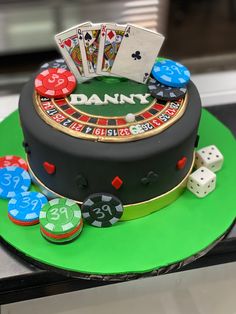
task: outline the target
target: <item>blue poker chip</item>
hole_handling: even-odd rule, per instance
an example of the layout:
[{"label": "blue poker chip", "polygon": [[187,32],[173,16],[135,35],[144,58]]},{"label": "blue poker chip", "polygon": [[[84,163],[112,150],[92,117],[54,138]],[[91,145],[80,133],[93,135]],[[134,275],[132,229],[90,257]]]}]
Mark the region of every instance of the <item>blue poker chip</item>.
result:
[{"label": "blue poker chip", "polygon": [[8,215],[12,217],[13,219],[18,221],[21,222],[31,222],[37,220],[39,220],[39,214],[41,209],[48,201],[46,197],[42,194],[37,192],[33,192],[27,191],[29,192],[24,192],[17,195],[9,201],[8,206]]},{"label": "blue poker chip", "polygon": [[154,65],[151,73],[152,73],[153,77],[161,83],[168,86],[172,87],[176,87],[180,88],[185,86],[190,80],[190,73],[188,69],[183,65],[179,63],[172,60],[167,59],[165,60],[157,61]]},{"label": "blue poker chip", "polygon": [[22,168],[13,166],[10,167],[0,168],[0,198],[7,199],[13,198],[14,197],[18,194],[24,192],[25,192],[29,189],[31,184],[31,180],[28,172]]}]

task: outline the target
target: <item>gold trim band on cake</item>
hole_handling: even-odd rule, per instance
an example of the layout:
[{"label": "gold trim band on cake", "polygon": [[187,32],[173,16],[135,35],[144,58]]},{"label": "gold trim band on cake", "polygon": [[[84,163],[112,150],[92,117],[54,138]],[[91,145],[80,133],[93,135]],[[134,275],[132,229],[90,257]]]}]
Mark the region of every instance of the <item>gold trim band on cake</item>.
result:
[{"label": "gold trim band on cake", "polygon": [[[133,141],[153,136],[160,133],[166,129],[171,125],[181,118],[185,111],[187,104],[188,98],[188,94],[186,94],[181,105],[181,107],[174,117],[164,123],[159,127],[146,132],[133,135],[121,136],[116,136],[118,137],[112,136],[105,136],[107,137],[96,135],[90,134],[86,134],[81,132],[77,132],[62,125],[56,122],[50,118],[45,113],[40,107],[40,96],[35,93],[34,94],[34,103],[36,110],[41,118],[48,124],[61,132],[66,133],[74,137],[78,138],[98,141],[107,142],[122,142]],[[82,125],[89,125],[89,123],[75,119],[68,114],[61,110],[60,107],[54,104],[54,100],[52,98],[52,102],[56,109],[64,115],[72,120],[72,121],[80,123]],[[167,105],[156,115],[142,121],[142,123],[148,122],[158,117],[161,113],[165,111],[166,106],[172,102],[167,102]],[[131,124],[127,123],[127,128],[131,125],[139,125],[141,122],[138,121]],[[121,129],[125,127],[119,126],[112,126],[112,128]],[[106,126],[95,126],[98,128],[103,128]],[[111,126],[108,127],[111,128]]]},{"label": "gold trim band on cake", "polygon": [[[123,221],[135,219],[143,217],[157,211],[173,202],[183,193],[185,189],[187,184],[187,180],[192,171],[194,165],[195,159],[195,154],[194,152],[192,163],[190,168],[188,172],[182,181],[175,187],[169,191],[161,195],[148,200],[137,203],[124,205],[124,212],[120,220]],[[64,198],[65,197],[53,191],[47,187],[38,179],[32,170],[29,164],[27,156],[26,158],[28,166],[29,172],[32,178],[32,181],[39,187],[41,191],[45,190],[52,194],[52,197],[60,197]],[[81,205],[83,202],[77,200],[73,200]]]}]

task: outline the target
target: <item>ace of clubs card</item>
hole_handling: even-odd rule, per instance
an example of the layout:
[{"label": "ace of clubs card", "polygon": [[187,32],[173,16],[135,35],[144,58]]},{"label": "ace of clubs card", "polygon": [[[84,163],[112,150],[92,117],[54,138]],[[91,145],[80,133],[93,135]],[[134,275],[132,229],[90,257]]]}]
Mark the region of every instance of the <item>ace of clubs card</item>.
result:
[{"label": "ace of clubs card", "polygon": [[85,75],[87,77],[92,77],[97,76],[96,71],[98,54],[101,29],[101,24],[94,24],[94,25],[87,27],[88,26],[78,28],[77,31],[79,42],[82,57],[82,61]]},{"label": "ace of clubs card", "polygon": [[162,45],[164,40],[164,36],[158,33],[142,28],[129,24],[127,26],[117,55],[112,68],[111,73],[128,78],[135,81],[145,84],[147,81],[153,66],[156,58]]},{"label": "ace of clubs card", "polygon": [[80,24],[69,29],[63,32],[56,35],[55,34],[55,39],[58,46],[68,66],[75,76],[77,78],[78,82],[82,82],[86,80],[87,80],[84,75],[84,71],[82,62],[82,58],[80,49],[79,42],[77,35],[77,28],[83,26],[89,26],[92,24],[89,22],[85,22],[87,23]]},{"label": "ace of clubs card", "polygon": [[97,74],[108,76],[112,74],[110,72],[122,41],[125,30],[125,26],[116,24],[108,23],[106,24],[102,24],[101,31],[101,35],[99,45],[99,49],[97,65],[97,71],[96,69]]}]

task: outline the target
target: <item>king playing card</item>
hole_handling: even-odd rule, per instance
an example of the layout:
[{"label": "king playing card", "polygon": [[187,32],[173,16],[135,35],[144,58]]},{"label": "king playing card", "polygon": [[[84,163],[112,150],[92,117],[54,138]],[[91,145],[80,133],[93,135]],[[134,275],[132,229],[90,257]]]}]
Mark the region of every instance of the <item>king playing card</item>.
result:
[{"label": "king playing card", "polygon": [[96,72],[97,63],[98,55],[99,45],[101,30],[101,24],[95,24],[91,26],[79,27],[77,30],[78,37],[79,41],[80,51],[81,49],[82,60],[84,71],[86,77],[93,77],[97,75]]},{"label": "king playing card", "polygon": [[115,60],[116,57],[125,32],[125,26],[116,24],[108,23],[110,24],[102,24],[101,31],[101,35],[99,45],[99,49],[97,65],[97,74],[104,75],[109,76],[107,75],[111,75],[111,69]]},{"label": "king playing card", "polygon": [[149,76],[163,42],[165,38],[161,34],[142,28],[129,24],[128,24],[126,28],[125,33],[118,52],[111,70],[111,73],[117,75],[125,77],[144,84],[147,82]]}]

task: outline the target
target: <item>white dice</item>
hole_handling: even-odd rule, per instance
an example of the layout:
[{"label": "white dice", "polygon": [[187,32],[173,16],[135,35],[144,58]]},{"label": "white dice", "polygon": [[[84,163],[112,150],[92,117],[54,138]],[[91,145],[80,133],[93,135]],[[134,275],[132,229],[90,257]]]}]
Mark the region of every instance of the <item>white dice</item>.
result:
[{"label": "white dice", "polygon": [[188,189],[199,198],[203,198],[204,197],[214,190],[216,185],[216,176],[214,172],[205,167],[201,167],[195,171],[189,176],[187,186]]},{"label": "white dice", "polygon": [[214,172],[216,172],[221,169],[223,164],[224,158],[220,151],[219,150],[215,145],[211,145],[203,148],[197,151],[195,157],[195,167],[198,168],[202,166],[203,166],[209,169]]}]

